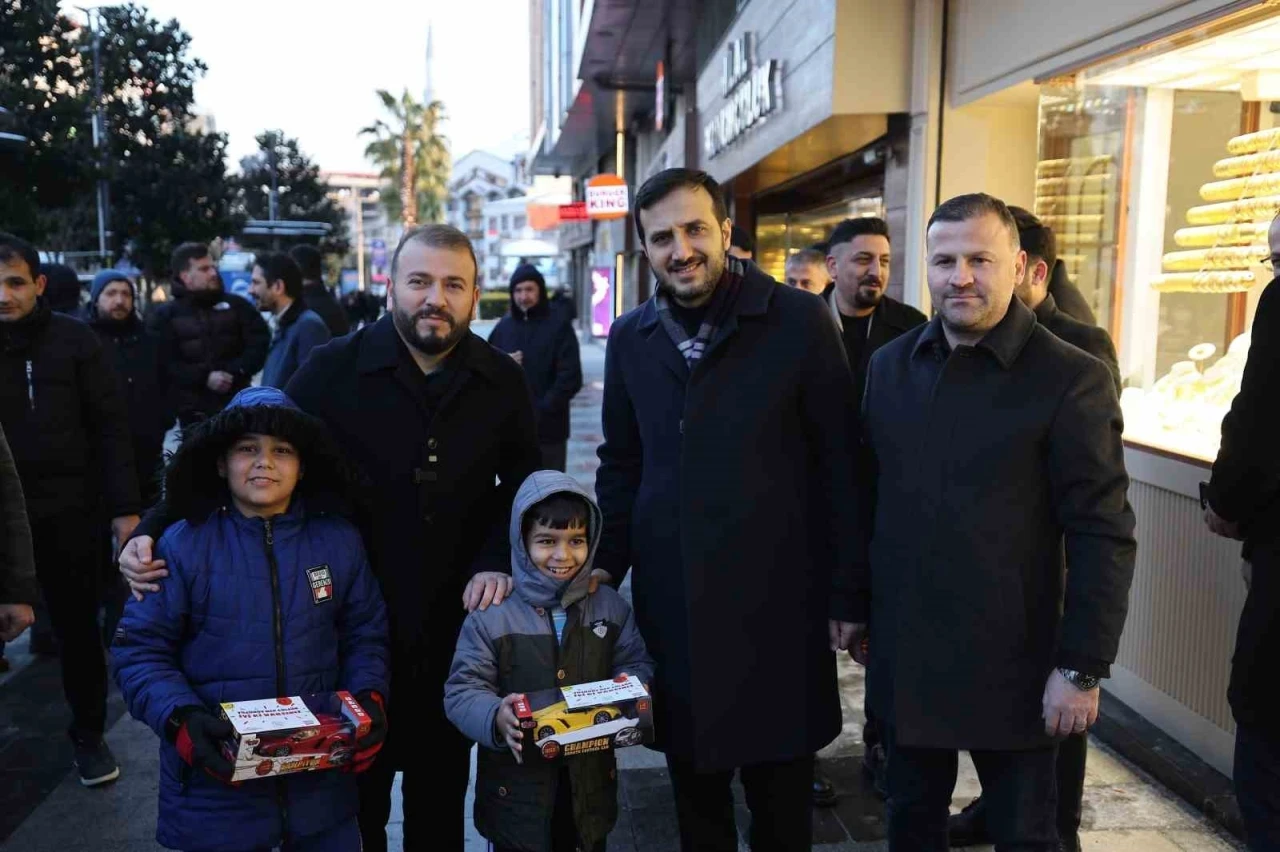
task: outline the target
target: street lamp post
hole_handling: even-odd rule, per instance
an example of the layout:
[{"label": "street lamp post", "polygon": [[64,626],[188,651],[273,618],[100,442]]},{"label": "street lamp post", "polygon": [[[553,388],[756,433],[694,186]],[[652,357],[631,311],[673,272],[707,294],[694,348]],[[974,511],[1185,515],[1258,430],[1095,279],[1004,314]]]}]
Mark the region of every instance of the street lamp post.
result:
[{"label": "street lamp post", "polygon": [[[103,80],[101,60],[101,13],[99,9],[88,9],[76,6],[76,9],[85,13],[93,38],[92,46],[94,70],[94,94],[95,104],[92,127],[93,143],[98,160],[99,172],[97,183],[97,210],[99,253],[101,262],[106,265],[108,261],[107,236],[107,222],[109,218],[109,187],[105,178],[106,154],[106,124],[103,106]],[[95,10],[99,14],[95,23]]]}]

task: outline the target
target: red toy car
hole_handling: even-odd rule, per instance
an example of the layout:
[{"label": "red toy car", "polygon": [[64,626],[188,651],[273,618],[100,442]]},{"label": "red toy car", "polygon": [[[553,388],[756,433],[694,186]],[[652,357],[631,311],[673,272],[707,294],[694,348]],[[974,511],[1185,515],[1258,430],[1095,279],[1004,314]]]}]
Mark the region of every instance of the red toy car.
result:
[{"label": "red toy car", "polygon": [[328,755],[332,764],[338,764],[349,758],[354,752],[354,743],[350,725],[343,717],[332,714],[315,714],[320,725],[300,729],[281,735],[263,734],[253,753],[265,757],[283,757],[297,755]]}]

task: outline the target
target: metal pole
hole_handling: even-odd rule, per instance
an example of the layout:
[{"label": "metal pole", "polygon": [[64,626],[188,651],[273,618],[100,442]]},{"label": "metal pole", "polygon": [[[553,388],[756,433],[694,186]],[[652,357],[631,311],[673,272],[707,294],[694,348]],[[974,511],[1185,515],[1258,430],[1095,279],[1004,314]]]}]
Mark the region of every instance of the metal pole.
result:
[{"label": "metal pole", "polygon": [[93,36],[94,86],[95,108],[93,118],[93,144],[98,157],[99,175],[97,183],[97,201],[98,235],[100,262],[105,266],[108,261],[107,238],[106,234],[109,211],[107,194],[108,188],[104,173],[106,164],[105,149],[105,117],[103,109],[102,74],[100,45],[101,39],[100,27],[101,21],[100,12],[96,22],[93,14],[90,10],[88,17]]},{"label": "metal pole", "polygon": [[359,291],[365,291],[364,262],[364,239],[363,216],[363,197],[362,192],[357,186],[352,193],[355,201],[357,233],[357,248],[358,287]]},{"label": "metal pole", "polygon": [[[278,140],[273,136],[271,140],[272,144],[268,153],[270,168],[271,186],[269,198],[269,210],[268,217],[269,221],[277,220],[278,203],[277,148]],[[279,235],[272,235],[272,250],[279,250]]]}]

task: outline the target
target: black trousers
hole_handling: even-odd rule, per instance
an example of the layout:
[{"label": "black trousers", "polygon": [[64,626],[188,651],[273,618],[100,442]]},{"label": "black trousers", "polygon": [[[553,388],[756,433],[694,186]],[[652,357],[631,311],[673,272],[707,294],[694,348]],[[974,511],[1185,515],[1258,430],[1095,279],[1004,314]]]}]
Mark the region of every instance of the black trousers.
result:
[{"label": "black trousers", "polygon": [[[742,766],[739,771],[752,819],[747,839],[753,852],[792,852],[811,849],[812,843],[812,790],[814,758],[807,756],[790,761]],[[698,773],[693,767],[667,758],[676,806],[682,852],[737,852],[738,840],[731,786],[733,771]]]},{"label": "black trousers", "polygon": [[59,650],[64,693],[72,712],[72,722],[69,732],[74,738],[91,741],[99,739],[104,734],[107,690],[107,671],[104,648],[97,617],[101,599],[102,555],[100,551],[102,521],[86,515],[83,511],[56,514],[31,524],[37,575]]},{"label": "black trousers", "polygon": [[[464,848],[465,799],[469,780],[471,743],[450,728],[426,725],[418,735],[432,737],[429,752],[424,749],[419,762],[405,761],[401,787],[403,822],[403,852],[462,852]],[[394,762],[381,756],[371,768],[359,777],[359,823],[364,852],[388,852],[388,843],[385,828],[391,814],[391,798],[396,770]],[[412,705],[407,705],[411,713],[399,723],[392,714],[388,717],[390,736],[395,737],[397,723],[404,726],[402,736],[413,736]],[[389,739],[387,745],[388,751],[395,744]]]},{"label": "black trousers", "polygon": [[567,442],[540,444],[543,469],[554,470],[565,472],[567,464]]},{"label": "black trousers", "polygon": [[1059,744],[1056,765],[1057,797],[1056,822],[1059,837],[1064,838],[1075,836],[1080,829],[1088,746],[1088,733],[1071,734]]},{"label": "black trousers", "polygon": [[1265,737],[1245,726],[1238,724],[1233,775],[1234,785],[1244,824],[1246,837],[1251,852],[1280,852],[1280,742],[1273,733]]},{"label": "black trousers", "polygon": [[[559,774],[557,793],[552,816],[550,846],[551,852],[606,852],[607,843],[602,841],[588,849],[580,846],[573,810],[572,789],[568,769],[562,769]],[[493,852],[520,852],[514,848],[492,845]]]},{"label": "black trousers", "polygon": [[[970,751],[982,785],[987,811],[988,830],[998,852],[1048,852],[1056,847],[1055,815],[1056,793],[1056,748],[1021,751]],[[947,825],[949,807],[957,776],[958,754],[956,750],[906,747],[896,744],[893,729],[885,730],[888,749],[888,828],[890,852],[948,852]]]}]

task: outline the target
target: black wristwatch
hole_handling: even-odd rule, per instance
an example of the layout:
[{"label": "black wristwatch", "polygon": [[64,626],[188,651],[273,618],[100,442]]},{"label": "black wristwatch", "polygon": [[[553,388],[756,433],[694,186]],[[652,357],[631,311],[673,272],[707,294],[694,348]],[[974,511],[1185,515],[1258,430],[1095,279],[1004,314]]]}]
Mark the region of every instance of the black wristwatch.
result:
[{"label": "black wristwatch", "polygon": [[1097,687],[1101,679],[1096,676],[1085,674],[1075,670],[1059,667],[1058,670],[1067,681],[1077,688],[1083,691],[1088,691]]}]

